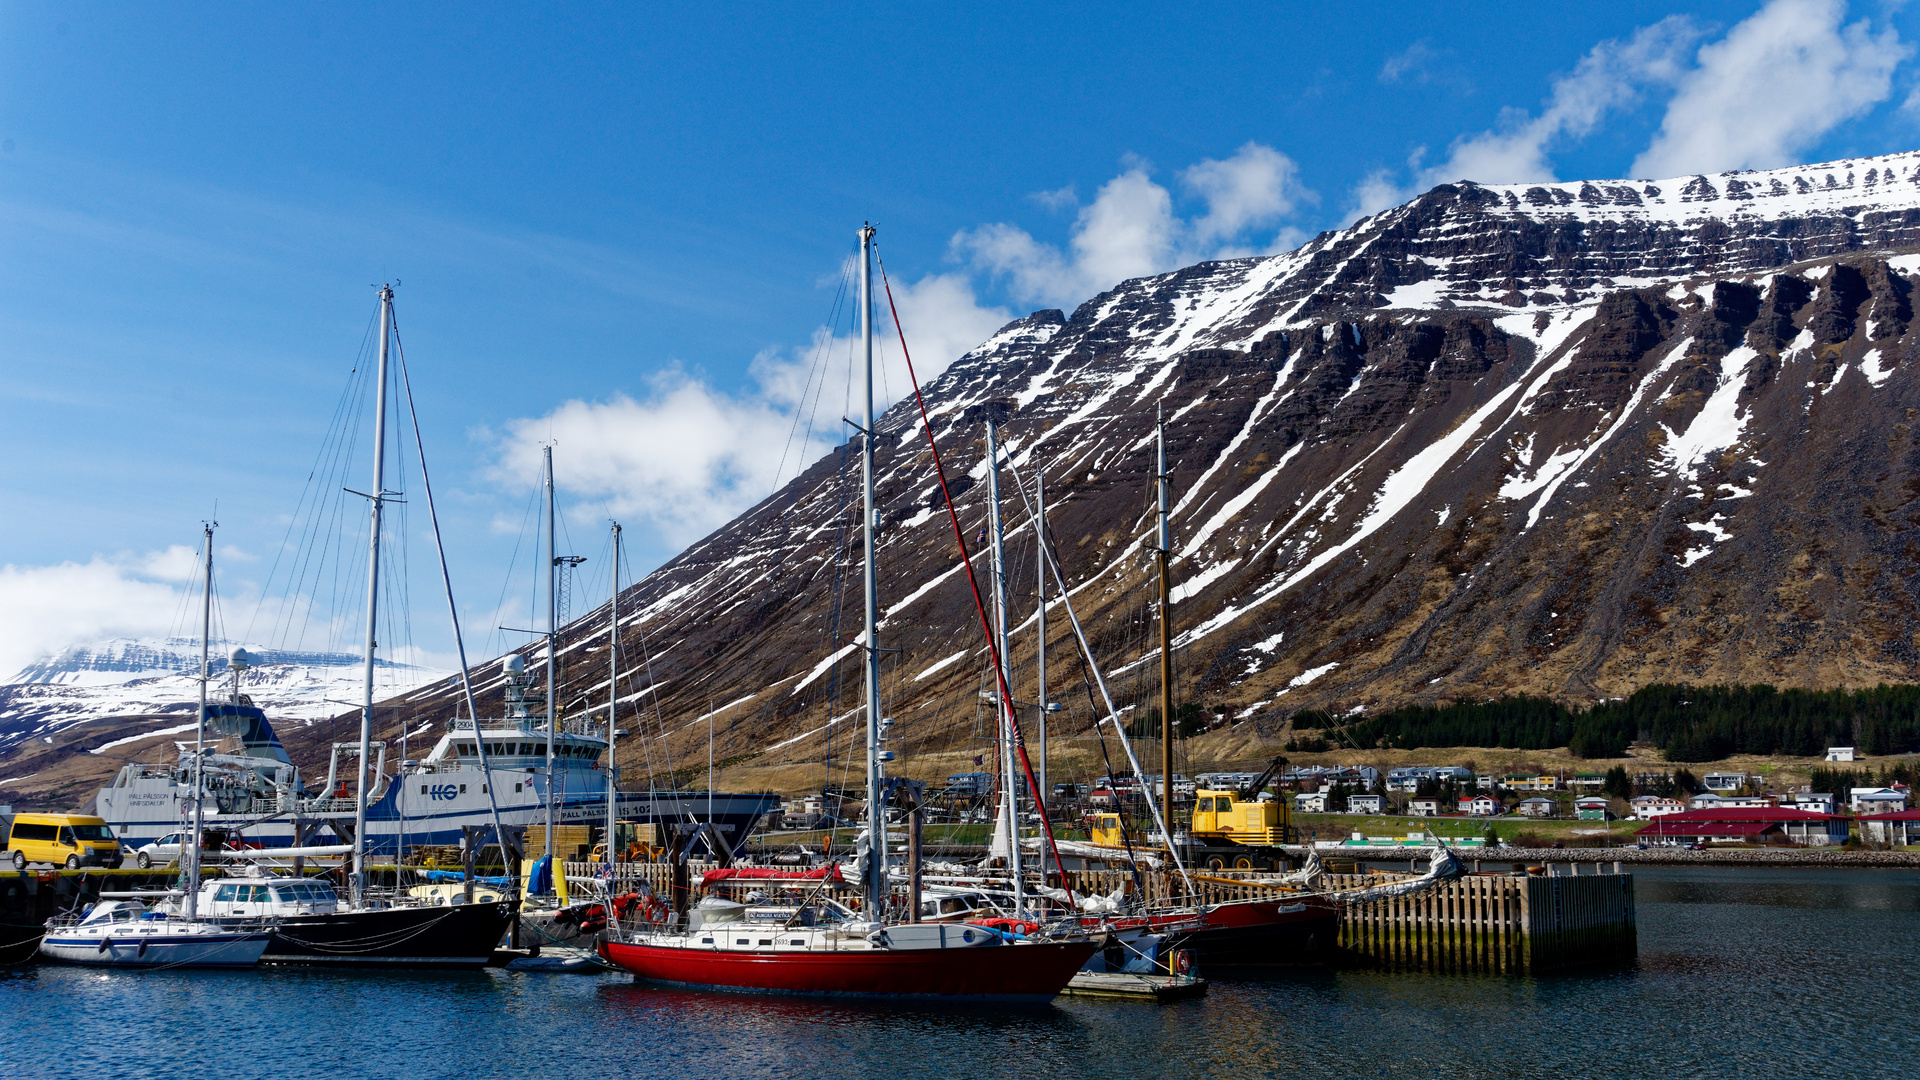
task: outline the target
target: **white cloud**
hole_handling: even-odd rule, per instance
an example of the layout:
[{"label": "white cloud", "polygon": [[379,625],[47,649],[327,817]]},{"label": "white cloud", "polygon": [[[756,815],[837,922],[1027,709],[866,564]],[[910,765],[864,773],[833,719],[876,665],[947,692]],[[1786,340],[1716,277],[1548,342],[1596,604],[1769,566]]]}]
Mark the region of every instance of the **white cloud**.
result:
[{"label": "white cloud", "polygon": [[9,677],[34,662],[71,646],[116,637],[156,637],[179,632],[183,609],[181,584],[198,578],[196,553],[181,546],[140,556],[96,557],[85,563],[68,562],[49,566],[0,566],[0,597],[8,617],[0,621],[0,678]]},{"label": "white cloud", "polygon": [[[844,435],[842,415],[859,419],[859,388],[849,367],[857,342],[820,328],[807,349],[790,356],[777,349],[765,350],[750,363],[751,387],[731,394],[675,366],[653,377],[642,398],[620,395],[599,402],[569,401],[544,416],[510,421],[497,444],[491,479],[519,487],[538,472],[542,445],[554,441],[556,483],[583,504],[580,511],[596,518],[603,512],[653,531],[670,550],[679,550],[735,517],[830,450]],[[1004,308],[982,306],[963,275],[939,274],[892,286],[921,383],[925,384],[1015,316]],[[876,411],[910,392],[911,387],[883,294],[876,279]]]},{"label": "white cloud", "polygon": [[1633,163],[1634,176],[1662,177],[1741,168],[1772,168],[1799,162],[1800,153],[1841,122],[1863,113],[1890,96],[1892,70],[1912,52],[1891,28],[1873,35],[1866,20],[1841,26],[1846,10],[1843,0],[1774,0],[1735,27],[1723,39],[1700,48],[1697,66],[1685,75],[1653,142]]},{"label": "white cloud", "polygon": [[1207,202],[1208,213],[1192,223],[1192,242],[1201,246],[1230,242],[1251,230],[1268,226],[1291,214],[1301,193],[1297,165],[1285,155],[1250,141],[1227,161],[1205,160],[1181,172],[1182,182]]},{"label": "white cloud", "polygon": [[1556,79],[1547,103],[1538,116],[1519,109],[1506,109],[1494,129],[1456,138],[1442,163],[1423,168],[1424,146],[1409,159],[1410,183],[1401,187],[1390,169],[1370,173],[1351,193],[1350,221],[1392,207],[1436,185],[1464,179],[1489,184],[1555,180],[1548,154],[1555,144],[1587,136],[1608,113],[1634,103],[1647,86],[1672,86],[1682,78],[1687,51],[1700,33],[1685,16],[1670,16],[1622,40],[1610,39],[1593,46],[1571,72]]},{"label": "white cloud", "polygon": [[[1006,281],[1009,293],[1022,302],[1070,306],[1125,279],[1150,275],[1202,259],[1232,257],[1282,249],[1300,239],[1298,229],[1282,228],[1257,245],[1248,243],[1253,235],[1276,228],[1301,201],[1314,199],[1313,193],[1300,185],[1296,163],[1273,149],[1249,141],[1227,160],[1204,160],[1179,173],[1180,184],[1207,209],[1189,220],[1176,214],[1171,191],[1153,180],[1146,164],[1134,162],[1098,190],[1092,202],[1080,208],[1065,250],[1038,240],[1018,226],[998,222],[958,232],[951,241],[952,252],[972,268]],[[1071,188],[1043,194],[1049,206],[1073,197]]]},{"label": "white cloud", "polygon": [[1432,79],[1431,65],[1440,54],[1430,46],[1429,39],[1421,39],[1413,43],[1401,52],[1390,57],[1385,61],[1377,77],[1381,83],[1397,83],[1403,80],[1425,83]]}]

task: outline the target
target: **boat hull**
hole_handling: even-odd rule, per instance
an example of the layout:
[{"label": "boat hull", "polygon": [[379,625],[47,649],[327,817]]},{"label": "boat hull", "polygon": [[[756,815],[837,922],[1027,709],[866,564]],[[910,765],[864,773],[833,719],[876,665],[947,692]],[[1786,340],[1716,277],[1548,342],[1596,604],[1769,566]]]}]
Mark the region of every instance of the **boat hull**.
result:
[{"label": "boat hull", "polygon": [[344,967],[484,968],[515,915],[516,903],[504,901],[495,903],[380,909],[292,916],[277,924],[262,960],[267,964]]},{"label": "boat hull", "polygon": [[1207,908],[1204,927],[1183,935],[1176,945],[1196,950],[1204,969],[1228,966],[1290,966],[1328,963],[1338,940],[1339,908],[1332,902],[1317,895],[1224,903]]},{"label": "boat hull", "polygon": [[[419,794],[421,777],[408,776],[410,803],[399,805],[397,785],[368,809],[368,851],[370,856],[391,856],[397,847],[421,845],[452,846],[461,842],[466,827],[490,828],[494,817],[477,779],[468,781],[468,792],[458,791],[442,800]],[[620,793],[617,812],[621,821],[669,824],[711,820],[737,852],[744,847],[756,822],[779,804],[775,795],[730,793]],[[180,829],[191,805],[174,782],[141,781],[141,787],[101,788],[95,804],[123,844],[136,848]],[[206,829],[239,832],[250,842],[270,849],[294,845],[293,823],[283,814],[213,812],[211,807],[205,818]],[[515,793],[507,785],[516,774],[525,782],[527,775],[496,771],[502,778],[498,814],[503,825],[525,827],[545,823],[546,811],[541,788],[529,782],[526,791]],[[554,810],[557,824],[602,824],[607,816],[603,793],[577,791],[563,795]],[[331,817],[316,813],[308,821],[332,821]],[[339,815],[344,822],[352,819],[350,807]],[[308,844],[326,841],[309,836]]]},{"label": "boat hull", "polygon": [[1098,947],[1093,941],[937,949],[752,953],[628,942],[604,942],[601,954],[606,960],[648,982],[693,989],[760,994],[848,997],[908,998],[953,1001],[1045,1002],[1057,995]]},{"label": "boat hull", "polygon": [[160,932],[146,934],[130,933],[122,929],[117,936],[51,932],[40,942],[39,953],[48,959],[75,965],[126,968],[243,968],[256,966],[266,948],[269,935],[264,932],[197,933],[180,934]]}]

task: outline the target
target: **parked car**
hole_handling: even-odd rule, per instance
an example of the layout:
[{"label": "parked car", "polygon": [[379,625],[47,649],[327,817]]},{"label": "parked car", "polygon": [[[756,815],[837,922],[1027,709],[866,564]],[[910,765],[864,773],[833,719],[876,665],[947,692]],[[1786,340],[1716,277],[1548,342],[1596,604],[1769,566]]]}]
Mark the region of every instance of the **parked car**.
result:
[{"label": "parked car", "polygon": [[177,862],[180,858],[184,832],[173,832],[165,835],[136,849],[134,854],[135,864],[141,869],[148,869],[157,864],[164,866]]}]

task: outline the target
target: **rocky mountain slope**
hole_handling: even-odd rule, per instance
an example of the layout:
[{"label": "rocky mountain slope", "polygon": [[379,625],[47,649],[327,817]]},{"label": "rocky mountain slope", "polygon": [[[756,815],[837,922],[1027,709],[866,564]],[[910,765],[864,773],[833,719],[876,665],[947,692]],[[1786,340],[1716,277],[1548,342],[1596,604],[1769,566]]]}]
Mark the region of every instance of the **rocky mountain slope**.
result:
[{"label": "rocky mountain slope", "polygon": [[[1001,330],[926,388],[934,428],[970,545],[985,517],[982,417],[1003,414],[1002,443],[1022,483],[1044,474],[1054,534],[1096,657],[1128,704],[1151,699],[1150,478],[1155,408],[1165,409],[1174,485],[1179,694],[1219,724],[1271,734],[1301,707],[1349,709],[1524,691],[1587,702],[1663,679],[1847,686],[1920,677],[1914,571],[1920,567],[1920,488],[1913,292],[1920,275],[1920,152],[1763,172],[1515,186],[1450,184],[1280,256],[1209,263],[1121,284],[1072,312],[1040,311]],[[743,768],[793,766],[845,752],[858,700],[856,492],[837,452],[628,590],[622,602],[624,758],[656,772],[714,759]],[[886,690],[901,756],[979,753],[983,644],[917,416],[909,400],[888,411],[877,435]],[[1048,625],[1058,734],[1086,733],[1094,716],[1057,601]],[[605,610],[578,622],[566,640],[567,698],[605,696]],[[1012,542],[1015,607],[1032,611],[1033,543]],[[1017,678],[1032,687],[1031,614],[1015,618]],[[414,715],[446,716],[453,699],[439,688],[414,695]],[[498,703],[501,683],[488,667],[482,700]]]}]

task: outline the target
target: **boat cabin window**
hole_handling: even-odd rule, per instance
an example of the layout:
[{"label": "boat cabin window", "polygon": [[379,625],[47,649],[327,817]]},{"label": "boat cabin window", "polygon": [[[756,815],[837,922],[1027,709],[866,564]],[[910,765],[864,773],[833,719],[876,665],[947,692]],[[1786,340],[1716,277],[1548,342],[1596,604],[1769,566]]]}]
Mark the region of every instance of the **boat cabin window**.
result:
[{"label": "boat cabin window", "polygon": [[940,901],[940,913],[948,914],[970,910],[970,906],[967,901],[961,898],[945,898]]},{"label": "boat cabin window", "polygon": [[217,902],[231,902],[235,900],[236,896],[237,887],[230,884],[219,886],[213,899]]}]

